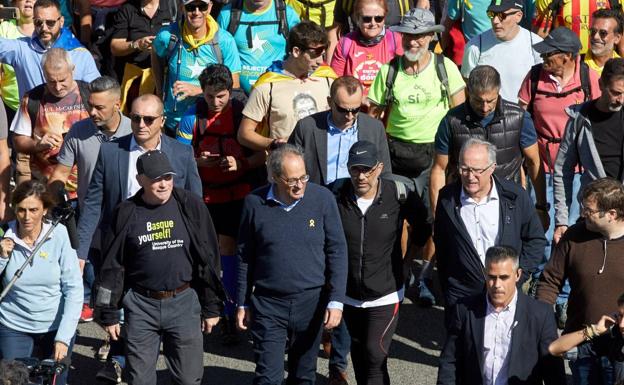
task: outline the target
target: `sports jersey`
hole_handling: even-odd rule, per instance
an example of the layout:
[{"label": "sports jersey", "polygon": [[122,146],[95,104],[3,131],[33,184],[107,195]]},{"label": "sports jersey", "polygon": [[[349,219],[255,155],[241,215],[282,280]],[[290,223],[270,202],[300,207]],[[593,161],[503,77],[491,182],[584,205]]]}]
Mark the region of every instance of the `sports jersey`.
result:
[{"label": "sports jersey", "polygon": [[[2,75],[0,78],[0,94],[6,105],[15,111],[19,106],[20,101],[17,80],[13,67],[7,64],[1,64]],[[0,23],[0,37],[14,39],[24,37],[17,27],[16,20],[7,20]]]},{"label": "sports jersey", "polygon": [[336,0],[286,0],[286,3],[292,7],[302,20],[309,20],[319,25],[328,29],[334,25],[334,14],[336,6]]},{"label": "sports jersey", "polygon": [[[241,66],[240,83],[247,95],[255,82],[273,61],[282,59],[286,52],[286,40],[278,29],[275,1],[271,1],[270,6],[262,11],[250,12],[244,5],[241,13],[239,25],[234,35],[234,39],[240,56]],[[222,9],[217,20],[221,30],[226,31],[230,23],[232,3]],[[298,15],[290,6],[286,6],[286,17],[289,30],[295,26],[300,21]],[[249,26],[246,22],[276,22],[271,24]],[[248,28],[251,28],[251,41],[248,41]]]},{"label": "sports jersey", "polygon": [[[213,46],[208,42],[201,45],[195,49],[181,36],[180,28],[176,22],[159,31],[153,42],[153,48],[156,55],[162,58],[167,57],[168,74],[166,79],[164,109],[166,118],[165,125],[171,129],[175,128],[186,110],[195,103],[196,97],[176,98],[172,92],[174,84],[177,80],[200,86],[198,78],[207,65],[218,63],[218,59],[215,54]],[[232,73],[240,73],[241,67],[239,56],[234,39],[227,31],[220,29],[212,17],[207,16],[208,30],[216,36],[224,65],[230,69]],[[177,36],[178,41],[173,49],[169,52],[169,43],[172,35]]]},{"label": "sports jersey", "polygon": [[[393,89],[394,101],[390,110],[386,131],[391,136],[400,140],[413,143],[433,143],[440,122],[449,109],[449,104],[442,92],[442,85],[436,73],[433,53],[426,67],[416,75],[408,75],[403,68],[403,60],[399,60],[399,68]],[[377,75],[367,97],[376,105],[385,105],[386,78],[388,73],[389,64],[384,64]],[[444,63],[448,77],[450,95],[454,95],[466,86],[456,65],[449,59],[445,57]]]},{"label": "sports jersey", "polygon": [[[601,75],[604,68],[600,66],[594,61],[593,56],[591,50],[588,50],[585,56],[584,61],[589,67],[589,68],[593,70],[599,75]],[[620,57],[615,50],[614,50],[612,54],[612,58],[620,58]]]}]

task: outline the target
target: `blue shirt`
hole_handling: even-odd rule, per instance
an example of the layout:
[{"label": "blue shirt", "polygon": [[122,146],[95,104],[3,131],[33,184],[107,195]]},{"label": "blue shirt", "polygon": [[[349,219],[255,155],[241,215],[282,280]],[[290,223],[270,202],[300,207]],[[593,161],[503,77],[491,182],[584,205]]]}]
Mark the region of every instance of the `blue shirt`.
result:
[{"label": "blue shirt", "polygon": [[[244,5],[241,11],[239,25],[234,34],[234,38],[240,57],[242,67],[240,77],[241,86],[248,95],[253,85],[260,75],[264,73],[274,60],[283,60],[286,53],[286,39],[279,31],[275,6],[275,1],[271,1],[270,6],[262,11],[250,12]],[[231,17],[231,3],[222,8],[217,20],[221,30],[227,31]],[[300,21],[299,17],[293,9],[287,5],[285,10],[288,28],[292,29]],[[250,26],[247,22],[263,22],[268,24]],[[251,27],[251,41],[248,41],[247,29]]]},{"label": "blue shirt", "polygon": [[447,11],[448,17],[452,20],[462,20],[461,27],[464,35],[467,41],[480,34],[492,28],[491,21],[487,15],[486,11],[491,2],[490,0],[449,0],[447,4]]},{"label": "blue shirt", "polygon": [[348,166],[347,168],[348,154],[350,149],[353,144],[358,141],[358,136],[357,119],[353,126],[342,131],[334,125],[331,120],[331,113],[328,113],[327,118],[328,127],[327,138],[327,176],[326,181],[328,185],[338,179],[349,177]]},{"label": "blue shirt", "polygon": [[274,192],[274,184],[271,184],[269,189],[267,193],[267,198],[265,199],[273,201],[280,205],[281,208],[288,212],[291,210],[300,202],[301,198],[288,205],[280,201],[276,196]]},{"label": "blue shirt", "polygon": [[[435,152],[442,155],[448,155],[451,139],[451,130],[448,124],[447,116],[440,123],[438,130],[435,137]],[[520,132],[520,147],[524,149],[538,142],[537,141],[537,134],[532,120],[528,112],[524,112],[522,128]],[[480,120],[480,125],[485,128],[492,120],[494,116],[494,112]]]}]

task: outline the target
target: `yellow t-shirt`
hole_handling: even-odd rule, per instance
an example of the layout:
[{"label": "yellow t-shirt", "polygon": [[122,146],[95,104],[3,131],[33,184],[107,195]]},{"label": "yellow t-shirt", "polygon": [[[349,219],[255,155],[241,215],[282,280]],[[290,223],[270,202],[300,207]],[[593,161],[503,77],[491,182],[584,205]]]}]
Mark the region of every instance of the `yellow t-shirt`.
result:
[{"label": "yellow t-shirt", "polygon": [[[603,67],[599,67],[595,62],[593,59],[592,55],[591,50],[588,50],[586,55],[585,56],[584,62],[593,70],[600,75],[602,74]],[[616,53],[618,52],[613,51],[612,59],[613,58],[620,58],[620,56]]]},{"label": "yellow t-shirt", "polygon": [[286,0],[286,4],[290,5],[299,16],[301,20],[309,20],[328,29],[334,25],[334,14],[336,6],[336,0]]}]

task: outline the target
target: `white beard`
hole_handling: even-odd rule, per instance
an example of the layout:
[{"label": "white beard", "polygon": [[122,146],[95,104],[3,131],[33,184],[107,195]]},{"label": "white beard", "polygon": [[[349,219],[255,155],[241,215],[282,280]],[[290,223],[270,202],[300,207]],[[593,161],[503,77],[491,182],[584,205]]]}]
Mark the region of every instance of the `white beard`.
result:
[{"label": "white beard", "polygon": [[410,52],[412,51],[406,51],[404,52],[404,56],[411,62],[416,62],[420,60],[423,56],[426,51],[425,49],[420,49],[415,53]]}]

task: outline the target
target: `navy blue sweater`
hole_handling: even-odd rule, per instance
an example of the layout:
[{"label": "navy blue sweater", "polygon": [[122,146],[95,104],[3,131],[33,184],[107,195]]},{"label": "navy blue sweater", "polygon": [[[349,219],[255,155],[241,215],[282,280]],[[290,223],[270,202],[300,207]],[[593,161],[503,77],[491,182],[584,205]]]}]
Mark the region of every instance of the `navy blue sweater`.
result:
[{"label": "navy blue sweater", "polygon": [[328,189],[312,183],[308,183],[303,197],[293,209],[287,212],[277,203],[266,198],[270,185],[259,188],[247,196],[245,200],[238,237],[237,254],[239,260],[237,301],[240,306],[247,304],[253,288],[276,295],[288,295],[323,286],[329,283],[329,301],[343,302],[346,288],[347,266],[347,248],[343,229],[334,196]]}]

